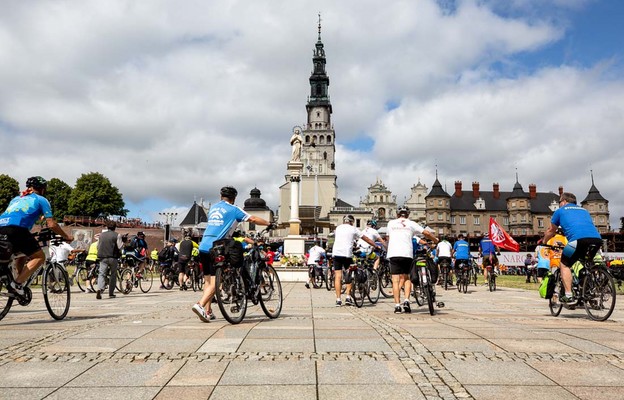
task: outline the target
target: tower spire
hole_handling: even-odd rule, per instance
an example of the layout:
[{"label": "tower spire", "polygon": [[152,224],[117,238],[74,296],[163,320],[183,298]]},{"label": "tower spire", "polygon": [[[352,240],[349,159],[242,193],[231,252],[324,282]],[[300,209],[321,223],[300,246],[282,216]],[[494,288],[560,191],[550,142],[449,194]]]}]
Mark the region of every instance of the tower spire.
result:
[{"label": "tower spire", "polygon": [[318,41],[321,41],[321,14],[319,11],[318,18]]},{"label": "tower spire", "polygon": [[590,174],[591,178],[592,186],[594,186],[594,183],[593,170],[590,170]]}]

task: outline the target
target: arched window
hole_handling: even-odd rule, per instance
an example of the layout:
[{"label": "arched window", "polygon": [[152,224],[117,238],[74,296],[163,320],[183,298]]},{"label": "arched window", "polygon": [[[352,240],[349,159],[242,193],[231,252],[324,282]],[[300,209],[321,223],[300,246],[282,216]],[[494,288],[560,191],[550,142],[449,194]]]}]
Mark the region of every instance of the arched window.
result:
[{"label": "arched window", "polygon": [[308,135],[306,135],[305,140],[306,143],[310,143],[310,136]]},{"label": "arched window", "polygon": [[327,143],[330,144],[331,144],[332,140],[330,135],[327,135]]},{"label": "arched window", "polygon": [[319,144],[324,144],[325,140],[325,138],[322,134],[319,138]]},{"label": "arched window", "polygon": [[327,160],[327,154],[326,150],[323,154],[323,159],[326,160]]}]

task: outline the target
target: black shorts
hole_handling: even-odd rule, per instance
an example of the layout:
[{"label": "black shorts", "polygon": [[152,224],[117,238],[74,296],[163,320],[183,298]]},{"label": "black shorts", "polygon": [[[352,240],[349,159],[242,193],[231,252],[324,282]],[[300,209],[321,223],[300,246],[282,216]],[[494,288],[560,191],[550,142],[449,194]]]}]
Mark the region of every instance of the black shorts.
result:
[{"label": "black shorts", "polygon": [[0,234],[7,235],[9,241],[12,245],[13,249],[13,253],[22,253],[27,256],[31,256],[41,249],[38,242],[32,235],[28,229],[20,226],[7,226],[3,227],[0,227]]},{"label": "black shorts", "polygon": [[[491,265],[489,255],[483,255],[483,259],[482,257],[483,262],[483,266],[484,268]],[[494,266],[497,266],[498,264],[498,260],[496,254],[492,254],[492,262]]]},{"label": "black shorts", "polygon": [[537,277],[541,278],[545,277],[550,270],[549,268],[537,268]]},{"label": "black shorts", "polygon": [[189,271],[188,266],[189,260],[185,260],[187,261],[178,261],[176,264],[176,270],[178,274],[181,273],[187,274],[188,276]]},{"label": "black shorts", "polygon": [[596,238],[582,238],[571,242],[568,242],[562,251],[561,262],[563,265],[570,267],[576,262],[583,258],[587,252],[590,246],[593,246],[595,248],[595,252],[589,256],[593,258],[599,249],[602,244],[602,239]]},{"label": "black shorts", "polygon": [[470,260],[462,259],[456,259],[455,262],[454,268],[456,271],[460,269],[460,265],[463,264],[465,264],[469,269],[471,266]]},{"label": "black shorts", "polygon": [[334,256],[333,259],[333,266],[334,270],[341,270],[345,271],[353,264],[353,260],[352,257]]},{"label": "black shorts", "polygon": [[216,269],[210,253],[206,252],[201,252],[200,250],[199,259],[200,257],[200,262],[202,266],[203,272],[205,276],[215,276],[216,272]]},{"label": "black shorts", "polygon": [[411,270],[412,262],[413,264],[413,259],[408,257],[389,257],[390,273],[393,275],[405,274],[409,274]]}]

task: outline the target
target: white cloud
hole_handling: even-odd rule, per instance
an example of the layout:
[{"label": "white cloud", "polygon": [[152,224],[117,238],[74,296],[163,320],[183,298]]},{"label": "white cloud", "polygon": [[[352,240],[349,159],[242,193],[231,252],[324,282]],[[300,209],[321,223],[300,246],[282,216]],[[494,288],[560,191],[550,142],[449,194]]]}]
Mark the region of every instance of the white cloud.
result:
[{"label": "white cloud", "polygon": [[[480,180],[484,188],[496,181],[511,188],[517,166],[522,184],[537,183],[540,190],[555,190],[559,183],[576,191],[579,198],[589,187],[588,169],[594,168],[598,189],[611,201],[612,221],[624,213],[616,177],[618,133],[622,132],[622,82],[611,66],[600,64],[586,71],[567,66],[507,77],[491,67],[493,62],[514,63],[513,56],[542,49],[562,39],[567,34],[559,18],[495,13],[501,3],[481,1],[456,1],[442,11],[437,1],[398,1],[384,4],[374,1],[269,2],[188,2],[183,5],[162,1],[10,2],[0,15],[0,150],[5,172],[23,181],[34,173],[59,178],[72,185],[81,174],[96,170],[106,175],[133,204],[160,197],[175,207],[188,207],[194,198],[214,199],[223,184],[237,185],[242,202],[253,187],[258,187],[270,206],[276,209],[290,151],[288,143],[292,126],[303,124],[316,34],[316,13],[321,9],[336,133],[339,196],[354,204],[379,175],[401,202],[417,179],[431,187],[436,163],[443,182]],[[376,144],[372,153],[356,153],[339,144],[364,135],[374,137]],[[496,168],[486,165],[490,153],[496,153]],[[387,112],[388,103],[398,108]]]}]

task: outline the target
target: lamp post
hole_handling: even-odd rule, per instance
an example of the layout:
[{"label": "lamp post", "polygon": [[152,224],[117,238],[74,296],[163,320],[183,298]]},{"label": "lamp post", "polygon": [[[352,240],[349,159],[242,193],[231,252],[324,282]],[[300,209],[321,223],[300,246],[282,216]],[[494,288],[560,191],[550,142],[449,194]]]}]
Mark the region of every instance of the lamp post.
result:
[{"label": "lamp post", "polygon": [[165,217],[165,224],[164,241],[166,242],[169,240],[170,236],[170,225],[174,222],[177,217],[178,213],[176,212],[159,212],[158,214]]}]

